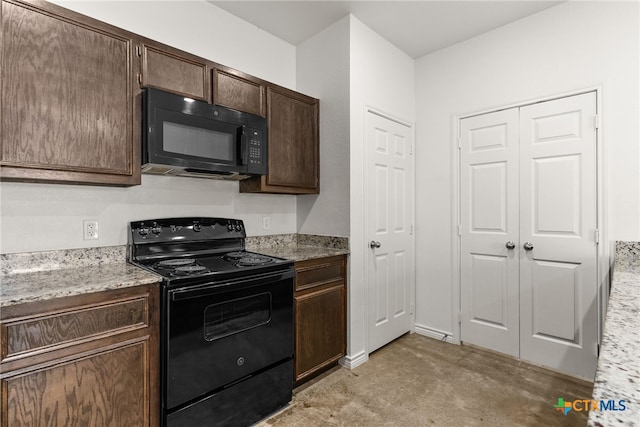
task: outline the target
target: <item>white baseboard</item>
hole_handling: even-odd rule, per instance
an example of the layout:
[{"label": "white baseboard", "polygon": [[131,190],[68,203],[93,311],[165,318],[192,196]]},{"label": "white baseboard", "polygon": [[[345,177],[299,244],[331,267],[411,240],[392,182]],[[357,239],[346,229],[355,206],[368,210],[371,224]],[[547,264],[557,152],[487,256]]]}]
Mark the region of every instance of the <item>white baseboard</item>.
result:
[{"label": "white baseboard", "polygon": [[431,328],[426,327],[421,325],[415,324],[414,326],[414,330],[417,334],[435,339],[449,343],[453,343],[453,338],[451,333]]},{"label": "white baseboard", "polygon": [[369,358],[367,353],[363,351],[354,355],[347,355],[339,360],[339,364],[344,367],[349,369],[353,369],[359,366],[368,361]]}]

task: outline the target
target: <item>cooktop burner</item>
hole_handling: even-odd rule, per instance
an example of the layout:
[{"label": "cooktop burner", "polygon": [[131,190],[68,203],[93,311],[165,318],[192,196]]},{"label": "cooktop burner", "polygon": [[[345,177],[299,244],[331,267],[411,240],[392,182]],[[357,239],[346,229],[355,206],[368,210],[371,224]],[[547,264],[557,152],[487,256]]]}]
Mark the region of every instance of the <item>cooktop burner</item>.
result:
[{"label": "cooktop burner", "polygon": [[161,261],[157,263],[157,267],[161,268],[165,267],[170,268],[190,265],[195,263],[195,259],[191,258],[187,258],[183,259],[170,259]]},{"label": "cooktop burner", "polygon": [[267,264],[274,262],[274,260],[270,257],[255,254],[251,254],[239,259],[236,264],[237,267],[248,266],[262,265]]},{"label": "cooktop burner", "polygon": [[264,255],[249,252],[239,251],[234,251],[236,252],[231,252],[224,255],[222,259],[235,263],[235,267],[256,266],[269,264],[274,262],[274,258]]},{"label": "cooktop burner", "polygon": [[186,266],[180,266],[175,268],[174,271],[177,274],[182,274],[186,275],[190,274],[199,273],[206,271],[208,269],[204,266],[200,265],[188,265]]},{"label": "cooktop burner", "polygon": [[235,219],[196,217],[198,218],[176,218],[156,219],[131,222],[129,226],[128,247],[128,261],[163,276],[165,286],[186,286],[218,280],[233,280],[253,275],[293,268],[293,261],[247,251],[245,249],[246,234],[243,221]]}]

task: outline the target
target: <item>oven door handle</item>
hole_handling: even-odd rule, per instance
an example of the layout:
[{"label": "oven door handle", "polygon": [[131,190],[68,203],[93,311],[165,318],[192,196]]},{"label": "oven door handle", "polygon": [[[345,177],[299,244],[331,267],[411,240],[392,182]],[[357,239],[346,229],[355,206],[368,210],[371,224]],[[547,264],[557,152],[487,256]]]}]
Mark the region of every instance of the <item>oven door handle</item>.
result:
[{"label": "oven door handle", "polygon": [[294,277],[294,269],[275,273],[268,273],[252,276],[249,278],[242,278],[231,281],[215,282],[209,282],[202,284],[169,290],[171,300],[175,301],[188,299],[217,294],[230,291],[249,288],[255,286],[277,281],[288,279]]}]

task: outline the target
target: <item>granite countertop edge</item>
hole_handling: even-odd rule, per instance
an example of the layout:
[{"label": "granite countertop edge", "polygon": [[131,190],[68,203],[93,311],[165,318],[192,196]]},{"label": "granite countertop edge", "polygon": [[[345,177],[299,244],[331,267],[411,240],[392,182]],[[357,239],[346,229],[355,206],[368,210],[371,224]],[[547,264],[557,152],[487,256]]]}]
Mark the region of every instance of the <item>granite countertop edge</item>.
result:
[{"label": "granite countertop edge", "polygon": [[613,270],[613,278],[605,322],[592,398],[594,400],[606,401],[613,400],[617,408],[621,409],[620,401],[624,399],[626,408],[624,411],[591,411],[589,415],[588,426],[597,427],[613,425],[640,426],[640,337],[637,332],[640,328],[640,259],[616,259]]}]

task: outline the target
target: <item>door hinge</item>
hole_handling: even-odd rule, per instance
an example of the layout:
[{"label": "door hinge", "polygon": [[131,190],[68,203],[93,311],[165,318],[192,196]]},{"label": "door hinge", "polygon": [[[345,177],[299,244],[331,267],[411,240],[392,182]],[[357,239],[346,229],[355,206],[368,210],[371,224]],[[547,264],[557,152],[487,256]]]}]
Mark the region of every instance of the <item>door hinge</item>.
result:
[{"label": "door hinge", "polygon": [[139,84],[142,85],[142,75],[141,73],[137,73],[137,79]]},{"label": "door hinge", "polygon": [[410,305],[410,314],[413,315],[414,313],[414,305],[412,302]]},{"label": "door hinge", "polygon": [[461,150],[462,146],[461,137],[458,137],[457,141],[458,143],[458,149]]},{"label": "door hinge", "polygon": [[594,127],[595,129],[599,129],[600,125],[600,117],[597,113],[594,117]]},{"label": "door hinge", "polygon": [[457,227],[457,232],[458,236],[461,236],[462,235],[461,230],[461,224],[458,224]]},{"label": "door hinge", "polygon": [[599,231],[599,229],[595,229],[594,234],[594,239],[596,244],[599,244],[600,240]]},{"label": "door hinge", "polygon": [[461,324],[461,313],[462,312],[458,311],[457,316],[458,324]]},{"label": "door hinge", "polygon": [[141,48],[139,44],[137,47],[136,45],[136,53],[138,57],[141,57]]}]

